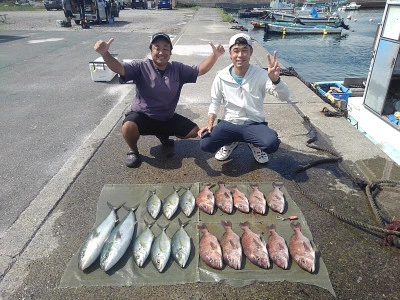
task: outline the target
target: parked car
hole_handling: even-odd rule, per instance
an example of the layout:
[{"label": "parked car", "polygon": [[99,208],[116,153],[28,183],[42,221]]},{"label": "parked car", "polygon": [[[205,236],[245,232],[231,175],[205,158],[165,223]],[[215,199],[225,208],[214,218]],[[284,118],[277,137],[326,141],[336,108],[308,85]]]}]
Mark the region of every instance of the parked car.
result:
[{"label": "parked car", "polygon": [[49,0],[44,2],[44,6],[48,11],[51,10],[55,9],[56,10],[61,10],[63,9],[62,4],[62,0]]},{"label": "parked car", "polygon": [[124,5],[124,9],[126,7],[131,7],[131,4],[132,0],[123,0]]},{"label": "parked car", "polygon": [[158,9],[166,8],[167,9],[172,9],[172,1],[170,0],[159,0],[158,5]]},{"label": "parked car", "polygon": [[145,0],[132,0],[131,7],[132,9],[143,8],[141,9],[146,9],[147,7],[147,2],[146,4]]}]

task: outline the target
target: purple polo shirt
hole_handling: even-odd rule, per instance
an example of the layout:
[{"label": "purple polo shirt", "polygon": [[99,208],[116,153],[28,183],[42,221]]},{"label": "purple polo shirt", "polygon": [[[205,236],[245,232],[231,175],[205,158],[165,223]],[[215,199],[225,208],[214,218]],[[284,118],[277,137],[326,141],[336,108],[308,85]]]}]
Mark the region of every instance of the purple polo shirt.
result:
[{"label": "purple polo shirt", "polygon": [[125,72],[125,76],[120,78],[122,82],[133,81],[136,85],[136,94],[133,99],[131,106],[131,111],[141,112],[152,118],[163,121],[169,120],[173,117],[181,92],[182,87],[186,83],[195,83],[198,77],[199,67],[195,65],[191,66],[176,62],[169,62],[163,77],[154,65],[151,59],[144,60],[134,60],[130,62],[122,62]]}]

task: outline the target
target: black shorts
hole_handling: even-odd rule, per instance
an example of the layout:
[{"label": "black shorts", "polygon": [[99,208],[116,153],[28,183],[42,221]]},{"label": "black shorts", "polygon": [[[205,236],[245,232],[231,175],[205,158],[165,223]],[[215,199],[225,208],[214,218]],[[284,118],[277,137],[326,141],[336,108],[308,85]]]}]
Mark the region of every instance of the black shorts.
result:
[{"label": "black shorts", "polygon": [[129,112],[125,114],[125,118],[123,121],[123,125],[126,121],[130,121],[136,123],[138,127],[140,135],[157,135],[172,136],[185,137],[191,130],[198,125],[187,118],[175,113],[171,119],[167,121],[162,121],[153,119],[142,113],[134,112]]}]

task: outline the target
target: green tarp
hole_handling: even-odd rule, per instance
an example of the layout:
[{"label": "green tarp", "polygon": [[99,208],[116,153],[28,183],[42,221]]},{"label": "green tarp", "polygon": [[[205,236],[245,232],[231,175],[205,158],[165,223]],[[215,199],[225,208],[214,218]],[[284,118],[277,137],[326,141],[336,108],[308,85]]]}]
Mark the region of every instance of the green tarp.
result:
[{"label": "green tarp", "polygon": [[[153,232],[156,236],[162,231],[157,224],[164,226],[169,223],[167,233],[170,238],[179,228],[179,219],[184,222],[191,220],[185,228],[192,241],[192,252],[186,267],[182,269],[171,257],[163,272],[159,273],[152,263],[150,256],[143,267],[139,268],[134,261],[132,253],[133,242],[119,262],[107,272],[102,271],[99,266],[99,259],[83,272],[78,269],[78,249],[68,265],[60,282],[60,287],[101,286],[146,286],[169,285],[198,282],[216,282],[223,281],[234,286],[242,286],[257,282],[289,281],[315,285],[327,289],[335,296],[323,258],[318,256],[316,266],[316,272],[311,274],[303,270],[291,259],[287,270],[283,270],[273,264],[270,269],[262,269],[254,265],[247,258],[242,269],[237,271],[226,266],[220,271],[206,266],[199,257],[198,248],[200,234],[197,226],[205,223],[209,230],[220,240],[225,230],[220,221],[231,221],[234,232],[241,236],[243,231],[239,226],[240,222],[249,221],[253,231],[260,234],[266,241],[269,235],[266,226],[274,223],[277,231],[285,240],[288,245],[293,232],[290,226],[290,221],[281,221],[276,218],[279,214],[268,209],[266,215],[255,214],[251,212],[247,214],[237,211],[230,215],[218,210],[211,215],[202,212],[196,207],[189,219],[179,209],[170,221],[160,214],[156,222],[152,227]],[[192,192],[195,196],[203,189],[204,183],[170,183],[166,184],[144,184],[104,185],[98,202],[95,228],[110,212],[107,202],[117,205],[125,202],[127,207],[133,207],[140,203],[136,212],[137,224],[134,238],[140,234],[145,226],[144,219],[148,222],[154,221],[147,211],[146,203],[151,191],[156,190],[158,196],[162,200],[179,187],[190,187]],[[311,232],[302,213],[285,188],[281,187],[287,203],[283,216],[297,215],[302,226],[302,233],[312,241]],[[229,182],[225,185],[229,188],[235,185],[248,196],[252,190],[250,183]],[[273,189],[272,183],[257,183],[261,191],[266,195]],[[120,220],[126,215],[127,211],[121,208],[118,213]],[[214,185],[213,192],[217,189],[219,185]],[[183,188],[178,194],[184,193]],[[86,237],[82,237],[82,242]]]}]

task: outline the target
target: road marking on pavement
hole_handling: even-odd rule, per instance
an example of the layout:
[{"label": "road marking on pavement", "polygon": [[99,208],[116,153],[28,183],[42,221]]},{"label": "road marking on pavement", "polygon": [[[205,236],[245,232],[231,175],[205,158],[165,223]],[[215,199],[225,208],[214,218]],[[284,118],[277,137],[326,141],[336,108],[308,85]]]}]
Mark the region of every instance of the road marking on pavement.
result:
[{"label": "road marking on pavement", "polygon": [[32,40],[28,41],[28,43],[33,44],[42,43],[51,42],[55,42],[60,41],[65,39],[63,38],[48,38],[48,39]]}]

